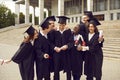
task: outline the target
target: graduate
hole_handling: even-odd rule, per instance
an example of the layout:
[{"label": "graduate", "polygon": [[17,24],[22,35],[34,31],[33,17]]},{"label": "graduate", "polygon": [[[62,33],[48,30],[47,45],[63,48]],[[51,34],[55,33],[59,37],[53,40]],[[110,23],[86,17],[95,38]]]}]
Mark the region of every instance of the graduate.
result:
[{"label": "graduate", "polygon": [[102,74],[102,70],[103,56],[102,46],[100,45],[102,45],[104,40],[103,39],[99,39],[99,34],[98,30],[96,26],[100,24],[98,21],[98,20],[95,19],[90,21],[88,26],[89,32],[89,34],[88,32],[86,39],[87,37],[86,42],[86,46],[83,46],[82,48],[85,52],[86,50],[85,57],[85,66],[84,70],[86,71],[84,71],[86,76],[87,76],[86,80],[93,80],[93,76],[94,78],[95,76],[96,80],[101,80]]},{"label": "graduate", "polygon": [[35,59],[36,63],[36,68],[37,80],[44,80],[42,79],[47,80],[51,80],[50,77],[50,71],[51,73],[50,67],[51,63],[50,62],[52,58],[51,56],[52,54],[50,52],[51,48],[50,50],[51,46],[50,43],[48,39],[47,34],[53,29],[55,25],[54,24],[55,20],[55,16],[51,16],[46,18],[41,22],[40,27],[43,29],[41,30],[40,30],[38,39],[35,40],[35,51],[36,55]]},{"label": "graduate", "polygon": [[80,23],[79,28],[80,26],[79,34],[81,34],[83,36],[84,40],[86,39],[85,36],[88,32],[88,22],[89,24],[88,19],[90,18],[86,15],[83,15],[81,20]]},{"label": "graduate", "polygon": [[[82,17],[82,18],[79,25],[79,34],[82,35],[82,36],[84,40],[84,44],[82,45],[86,45],[85,41],[86,43],[86,35],[88,32],[88,25],[89,21],[88,23],[89,18],[85,13]],[[85,52],[83,51],[81,51],[82,59],[82,65],[84,65],[85,56]]]},{"label": "graduate", "polygon": [[74,45],[71,50],[71,68],[73,79],[74,80],[80,80],[81,74],[82,76],[82,72],[83,66],[82,68],[83,64],[83,59],[82,57],[83,53],[82,55],[83,51],[82,53],[82,47],[84,44],[84,40],[82,36],[82,35],[79,34],[79,29],[80,29],[79,25],[76,25],[73,30],[73,31]]},{"label": "graduate", "polygon": [[70,53],[69,51],[73,45],[72,43],[73,41],[72,33],[71,30],[66,28],[66,22],[69,18],[65,16],[57,16],[58,19],[59,17],[59,22],[58,20],[59,25],[58,29],[51,32],[51,34],[53,35],[49,36],[49,39],[52,45],[52,49],[54,50],[53,56],[54,66],[54,80],[60,80],[60,73],[58,73],[62,70],[63,70],[65,71],[67,75],[65,76],[67,76],[67,80],[71,80],[71,68]]},{"label": "graduate", "polygon": [[15,54],[11,59],[12,60],[6,60],[3,62],[8,63],[12,61],[18,64],[19,66],[19,68],[22,80],[34,80],[34,54],[35,56],[34,51],[34,40],[38,37],[38,33],[37,30],[36,30],[31,26],[24,32],[28,34],[27,38],[26,36],[25,38],[21,45],[20,46],[20,47]]}]

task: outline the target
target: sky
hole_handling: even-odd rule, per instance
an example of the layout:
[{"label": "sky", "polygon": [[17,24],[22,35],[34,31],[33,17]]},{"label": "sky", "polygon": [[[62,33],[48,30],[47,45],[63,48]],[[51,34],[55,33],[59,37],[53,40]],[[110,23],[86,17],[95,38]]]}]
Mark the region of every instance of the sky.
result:
[{"label": "sky", "polygon": [[[0,4],[5,4],[10,10],[11,8],[11,11],[15,13],[15,2],[11,0],[0,0]],[[23,12],[25,15],[25,6],[24,5],[20,5],[20,12]],[[33,11],[33,9],[30,5],[30,15]],[[39,14],[38,13],[40,12],[36,12],[35,15],[38,16]],[[38,11],[38,8],[36,8],[36,11]]]}]

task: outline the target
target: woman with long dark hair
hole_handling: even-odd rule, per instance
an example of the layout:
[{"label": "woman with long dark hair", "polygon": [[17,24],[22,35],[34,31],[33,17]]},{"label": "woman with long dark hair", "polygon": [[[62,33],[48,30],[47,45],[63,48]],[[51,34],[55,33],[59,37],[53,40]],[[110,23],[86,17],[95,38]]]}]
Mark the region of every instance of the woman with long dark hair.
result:
[{"label": "woman with long dark hair", "polygon": [[103,39],[101,39],[99,38],[99,34],[98,30],[96,26],[97,26],[95,22],[96,21],[91,21],[88,26],[89,34],[88,32],[86,39],[87,37],[86,42],[86,46],[84,46],[82,47],[85,52],[86,50],[85,57],[85,75],[87,76],[86,80],[93,80],[93,76],[94,78],[95,76],[96,80],[101,80],[102,74],[102,70],[103,56],[103,52],[101,47]]},{"label": "woman with long dark hair", "polygon": [[19,48],[13,57],[9,60],[4,60],[4,63],[8,63],[12,61],[18,64],[19,66],[19,68],[22,80],[34,80],[34,54],[35,56],[34,51],[34,40],[38,37],[38,33],[37,30],[36,30],[31,26],[24,32],[28,34],[25,38],[24,36],[24,39]]}]

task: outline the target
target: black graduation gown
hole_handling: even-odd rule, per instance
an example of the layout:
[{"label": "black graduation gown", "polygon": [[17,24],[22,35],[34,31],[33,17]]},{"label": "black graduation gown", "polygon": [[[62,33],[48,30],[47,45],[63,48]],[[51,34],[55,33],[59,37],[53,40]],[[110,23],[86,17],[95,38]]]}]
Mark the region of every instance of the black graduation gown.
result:
[{"label": "black graduation gown", "polygon": [[49,33],[48,37],[52,46],[53,51],[55,47],[55,46],[60,47],[62,47],[64,45],[68,45],[68,49],[66,51],[62,51],[59,53],[58,53],[54,51],[53,53],[53,57],[54,61],[53,59],[54,63],[54,72],[58,72],[62,70],[66,71],[64,72],[70,71],[71,67],[70,54],[70,50],[73,45],[73,40],[72,33],[70,29],[66,30],[65,30],[62,35],[60,32],[61,31],[55,31],[55,30],[50,33]]},{"label": "black graduation gown", "polygon": [[[37,76],[37,80],[41,80],[43,78],[48,77],[49,79],[50,75],[50,62],[51,58],[50,49],[50,44],[48,40],[48,39],[43,36],[42,35],[40,32],[38,39],[35,40],[35,48],[36,58],[35,56],[36,60],[35,58],[36,62],[36,68]],[[45,59],[43,55],[46,53],[50,55],[50,58],[49,59]]]},{"label": "black graduation gown", "polygon": [[87,24],[86,26],[85,23],[84,23],[80,21],[80,23],[79,28],[80,26],[79,35],[80,33],[83,37],[84,41],[86,41],[86,35],[88,32]]},{"label": "black graduation gown", "polygon": [[[88,47],[89,45],[89,51],[86,51],[85,56],[85,69],[84,67],[85,71],[85,74],[91,76],[91,75],[96,77],[100,79],[102,75],[102,68],[103,58],[103,54],[101,46],[102,43],[99,43],[98,38],[99,38],[99,34],[97,33],[95,33],[93,37],[92,37],[90,41],[89,42],[87,38],[87,43],[86,41],[87,45]],[[88,37],[88,35],[86,36]]]},{"label": "black graduation gown", "polygon": [[[87,40],[86,36],[87,38],[86,34],[88,34],[88,29],[86,24],[85,26],[85,22],[84,24],[81,20],[80,23],[79,28],[80,26],[79,34],[82,35],[83,38],[86,43],[86,38]],[[82,58],[84,62],[85,55],[84,51],[83,53],[82,51]]]},{"label": "black graduation gown", "polygon": [[[71,66],[72,74],[74,75],[78,75],[78,76],[82,75],[82,70],[83,66],[82,68],[83,62],[82,55],[82,51],[78,51],[77,48],[77,46],[74,46],[71,48]],[[79,39],[78,43],[82,45],[82,41],[83,40]],[[74,40],[74,45],[75,45],[75,41]],[[73,37],[74,37],[74,36],[73,35]]]},{"label": "black graduation gown", "polygon": [[33,53],[34,49],[31,43],[32,42],[26,43],[23,42],[20,47],[12,58],[12,62],[13,61],[19,65],[20,72],[22,79],[23,80],[34,80],[34,51]]}]

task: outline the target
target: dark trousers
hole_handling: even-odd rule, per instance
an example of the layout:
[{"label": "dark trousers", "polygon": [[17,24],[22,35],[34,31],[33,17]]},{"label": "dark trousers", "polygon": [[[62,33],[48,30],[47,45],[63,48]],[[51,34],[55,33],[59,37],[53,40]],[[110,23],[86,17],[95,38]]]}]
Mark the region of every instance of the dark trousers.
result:
[{"label": "dark trousers", "polygon": [[87,75],[86,80],[93,80],[93,76]]},{"label": "dark trousers", "polygon": [[[54,72],[54,80],[60,80],[59,72]],[[66,72],[66,80],[71,80],[71,72]]]},{"label": "dark trousers", "polygon": [[54,80],[60,80],[59,73],[59,71],[55,71],[54,74]]},{"label": "dark trousers", "polygon": [[80,77],[82,76],[78,75],[73,75],[73,80],[80,80]]},{"label": "dark trousers", "polygon": [[71,71],[69,71],[67,72],[66,73],[67,80],[71,80]]},{"label": "dark trousers", "polygon": [[46,75],[42,76],[42,75],[38,77],[37,76],[37,80],[44,80],[42,79],[46,80],[50,80],[50,75]]},{"label": "dark trousers", "polygon": [[101,77],[96,77],[95,76],[96,80],[101,80]]}]

